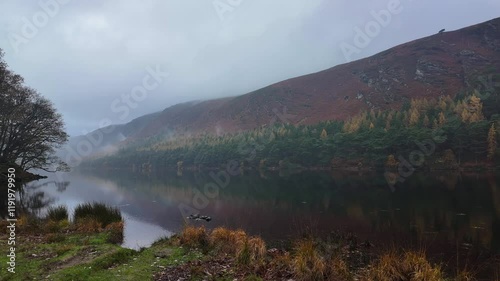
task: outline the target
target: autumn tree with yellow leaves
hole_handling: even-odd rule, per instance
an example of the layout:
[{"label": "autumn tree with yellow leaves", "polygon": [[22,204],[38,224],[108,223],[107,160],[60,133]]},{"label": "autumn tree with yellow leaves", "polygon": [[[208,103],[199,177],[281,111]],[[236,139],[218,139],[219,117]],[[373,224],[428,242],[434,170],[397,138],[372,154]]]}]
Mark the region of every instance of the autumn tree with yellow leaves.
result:
[{"label": "autumn tree with yellow leaves", "polygon": [[462,122],[467,123],[474,123],[485,119],[482,111],[483,107],[483,105],[480,98],[474,95],[473,96],[472,95],[467,103],[462,102],[459,108],[460,109],[461,109],[460,115]]},{"label": "autumn tree with yellow leaves", "polygon": [[393,154],[389,154],[391,155],[388,155],[386,162],[386,167],[390,168],[394,168],[398,166],[399,162],[398,162]]},{"label": "autumn tree with yellow leaves", "polygon": [[327,139],[328,135],[326,130],[324,129],[323,129],[320,135],[320,138],[323,140]]}]

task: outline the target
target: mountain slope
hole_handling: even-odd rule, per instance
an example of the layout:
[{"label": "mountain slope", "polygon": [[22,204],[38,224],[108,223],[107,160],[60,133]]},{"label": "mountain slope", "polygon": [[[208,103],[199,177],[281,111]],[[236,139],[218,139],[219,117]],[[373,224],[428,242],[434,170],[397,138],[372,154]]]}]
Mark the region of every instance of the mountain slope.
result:
[{"label": "mountain slope", "polygon": [[[57,155],[69,163],[70,155],[75,156],[75,154],[82,157],[89,156],[98,153],[104,153],[114,151],[117,144],[138,133],[145,127],[158,117],[161,113],[157,112],[157,113],[148,114],[137,118],[125,124],[112,125],[99,129],[93,131],[87,134],[70,138],[67,144],[57,151]],[[90,144],[91,150],[87,151]]]},{"label": "mountain slope", "polygon": [[[177,104],[157,113],[146,115],[123,125],[111,126],[71,140],[70,145],[75,150],[77,144],[96,136],[103,134],[102,141],[94,146],[93,153],[112,152],[121,141],[131,142],[157,136],[174,135],[219,134],[249,130],[277,122],[296,124],[314,124],[321,121],[336,119],[344,120],[364,110],[371,109],[400,109],[403,104],[413,98],[430,98],[448,95],[453,97],[462,91],[478,90],[483,91],[492,85],[483,85],[490,75],[497,77],[500,72],[500,17],[490,21],[454,31],[437,34],[400,45],[370,57],[311,74],[283,81],[241,96]],[[111,133],[102,133],[109,129]]]},{"label": "mountain slope", "polygon": [[500,73],[500,17],[490,21],[455,31],[437,34],[400,45],[370,57],[338,66],[319,72],[283,81],[244,95],[236,97],[176,105],[161,112],[157,118],[134,136],[134,139],[148,137],[167,132],[195,134],[203,132],[217,134],[252,129],[275,121],[296,124],[312,124],[323,120],[338,119],[345,119],[363,110],[372,108],[377,109],[400,108],[404,102],[414,98],[428,98],[446,95],[454,96],[462,90],[478,87],[478,77]]}]

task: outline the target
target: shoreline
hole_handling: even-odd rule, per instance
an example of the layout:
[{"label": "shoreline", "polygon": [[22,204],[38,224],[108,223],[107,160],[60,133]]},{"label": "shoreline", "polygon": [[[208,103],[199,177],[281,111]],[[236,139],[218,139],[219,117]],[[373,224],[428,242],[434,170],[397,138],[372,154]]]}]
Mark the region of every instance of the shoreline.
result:
[{"label": "shoreline", "polygon": [[[395,269],[399,263],[407,263],[412,269],[396,269],[413,271],[423,267],[429,273],[438,276],[446,276],[446,280],[462,280],[452,276],[453,272],[470,277],[475,273],[466,268],[458,270],[446,267],[442,262],[427,256],[424,249],[380,249],[368,242],[359,243],[353,235],[337,233],[328,241],[310,237],[290,241],[290,246],[286,248],[280,247],[267,248],[265,241],[256,236],[251,236],[241,230],[231,230],[223,228],[217,228],[209,232],[205,229],[187,226],[183,231],[168,238],[160,238],[149,247],[138,250],[127,249],[119,245],[107,242],[107,233],[104,229],[96,232],[68,232],[64,233],[45,231],[38,233],[30,233],[26,228],[19,233],[19,249],[17,253],[18,270],[15,274],[0,272],[1,280],[24,280],[43,277],[48,279],[67,278],[71,277],[75,280],[135,280],[153,278],[157,280],[179,280],[174,278],[189,278],[187,280],[242,280],[307,280],[317,273],[297,266],[297,262],[303,259],[311,264],[320,263],[316,269],[321,275],[318,280],[339,280],[330,278],[334,275],[342,280],[353,280],[379,273],[373,270],[381,266],[380,261],[391,262]],[[7,236],[3,233],[0,237],[0,243],[5,244]],[[0,262],[4,262],[5,257],[1,256]],[[386,277],[391,277],[389,272],[385,272]],[[470,280],[487,280],[485,279],[466,279]],[[207,270],[198,271],[200,267]],[[244,245],[253,245],[248,248]]]},{"label": "shoreline", "polygon": [[[248,167],[240,168],[240,171],[271,172],[284,172],[291,173],[312,172],[316,171],[325,172],[370,172],[375,173],[394,172],[398,172],[398,167],[360,166],[342,166],[338,167],[324,166],[320,166],[285,168],[276,167],[271,167],[260,168],[256,167]],[[225,167],[195,167],[187,166],[179,170],[175,167],[152,168],[144,169],[134,169],[130,167],[120,167],[116,168],[104,167],[77,167],[77,170],[87,170],[91,171],[98,170],[120,170],[136,172],[151,172],[166,171],[182,173],[183,171],[194,172],[217,171],[225,170]],[[439,172],[443,171],[452,172],[491,172],[500,171],[500,166],[477,164],[472,164],[468,163],[460,166],[450,167],[430,167],[428,166],[415,168],[415,172]]]},{"label": "shoreline", "polygon": [[14,168],[16,172],[15,171],[17,182],[20,182],[24,184],[33,181],[47,178],[47,176],[44,176],[32,173],[24,170],[19,167],[18,165],[14,164],[9,164],[2,162],[0,162],[0,178],[1,176],[0,182],[7,181],[7,176],[9,167],[10,168]]}]

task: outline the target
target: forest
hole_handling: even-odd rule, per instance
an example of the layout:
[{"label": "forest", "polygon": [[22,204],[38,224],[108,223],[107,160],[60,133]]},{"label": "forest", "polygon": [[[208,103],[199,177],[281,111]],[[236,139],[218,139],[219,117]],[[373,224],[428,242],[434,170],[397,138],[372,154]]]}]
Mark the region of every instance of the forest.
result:
[{"label": "forest", "polygon": [[237,161],[242,169],[250,168],[271,169],[319,169],[379,169],[396,168],[401,161],[407,161],[420,168],[435,169],[456,169],[460,167],[494,167],[499,157],[497,150],[497,131],[500,119],[497,109],[500,105],[498,94],[488,93],[483,95],[476,91],[471,93],[459,93],[453,98],[446,96],[429,99],[413,99],[404,103],[400,110],[375,110],[363,111],[347,120],[331,120],[312,125],[273,124],[273,126],[263,126],[255,130],[218,136],[206,134],[194,136],[158,136],[124,145],[114,154],[87,160],[81,166],[86,167],[108,167],[140,170],[163,169],[198,169],[223,167],[230,161]]}]

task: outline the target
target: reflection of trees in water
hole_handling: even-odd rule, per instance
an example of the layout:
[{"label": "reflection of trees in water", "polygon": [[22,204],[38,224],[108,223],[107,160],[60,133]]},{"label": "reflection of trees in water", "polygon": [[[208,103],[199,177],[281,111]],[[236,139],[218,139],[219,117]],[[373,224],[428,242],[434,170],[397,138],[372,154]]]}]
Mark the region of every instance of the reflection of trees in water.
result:
[{"label": "reflection of trees in water", "polygon": [[65,181],[63,182],[54,182],[57,188],[57,191],[61,193],[65,191],[69,185],[70,183],[69,181]]},{"label": "reflection of trees in water", "polygon": [[456,172],[447,172],[449,173],[445,173],[438,175],[437,176],[437,180],[441,182],[445,188],[449,190],[453,190],[456,188],[460,178],[460,173]]},{"label": "reflection of trees in water", "polygon": [[[38,215],[43,208],[54,201],[47,197],[43,191],[36,191],[37,187],[32,185],[24,185],[22,186],[16,186],[17,194],[17,198],[15,207],[16,215],[18,218],[20,214],[29,214]],[[7,191],[1,193],[0,202],[1,218],[5,219],[7,215],[8,204]]]},{"label": "reflection of trees in water", "polygon": [[17,202],[16,208],[19,214],[23,213],[24,214],[33,215],[37,216],[40,215],[41,210],[54,202],[54,199],[47,196],[44,191],[38,190],[42,187],[48,186],[49,183],[37,184],[27,184],[23,187],[19,189],[19,199]]},{"label": "reflection of trees in water", "polygon": [[397,240],[397,235],[411,236],[420,241],[438,239],[460,244],[465,243],[498,251],[500,242],[500,235],[497,230],[500,223],[500,191],[496,184],[500,179],[492,177],[488,182],[487,174],[461,174],[454,172],[442,172],[438,174],[417,173],[398,184],[394,192],[387,187],[387,183],[381,185],[378,178],[357,177],[351,174],[347,175],[338,172],[332,174],[333,181],[331,185],[337,187],[333,193],[324,194],[321,203],[326,212],[334,213],[338,216],[345,216],[354,221],[371,223],[374,233],[392,233]]},{"label": "reflection of trees in water", "polygon": [[64,192],[66,189],[70,184],[70,182],[68,181],[60,181],[62,182],[54,181],[48,181],[38,184],[32,183],[25,186],[30,190],[35,190],[40,189],[40,188],[49,186],[52,184],[56,186],[58,192]]},{"label": "reflection of trees in water", "polygon": [[[489,185],[491,192],[492,200],[495,211],[495,217],[492,223],[491,227],[493,234],[492,232],[493,237],[499,237],[500,235],[500,189],[497,184],[497,182],[498,178],[496,178],[492,175],[491,174],[488,178]],[[492,243],[492,248],[499,249],[500,249],[500,239],[494,239]],[[500,273],[500,260],[498,264],[499,270]]]},{"label": "reflection of trees in water", "polygon": [[495,177],[492,175],[491,175],[488,177],[488,181],[491,192],[493,204],[495,210],[496,216],[497,219],[500,220],[500,190],[497,185]]},{"label": "reflection of trees in water", "polygon": [[[41,210],[53,203],[54,199],[47,196],[45,192],[39,189],[52,185],[56,186],[58,192],[64,192],[71,182],[65,181],[63,182],[51,181],[41,183],[35,182],[24,184],[20,186],[16,186],[17,193],[16,208],[16,212],[18,216],[21,214],[35,215],[36,216],[40,215]],[[6,218],[7,214],[8,203],[7,192],[1,192],[0,199],[0,204],[1,218]],[[0,183],[1,185],[6,187],[7,183]]]},{"label": "reflection of trees in water", "polygon": [[47,198],[45,192],[41,191],[37,191],[33,193],[22,192],[23,195],[20,195],[20,199],[17,206],[20,212],[21,213],[33,215],[37,216],[40,215],[41,210],[54,202],[54,198]]},{"label": "reflection of trees in water", "polygon": [[[460,243],[464,242],[492,249],[499,249],[500,233],[495,232],[500,220],[500,191],[496,184],[500,178],[492,178],[489,183],[486,174],[460,174],[456,172],[416,173],[396,185],[396,189],[390,190],[384,175],[372,173],[364,174],[334,171],[327,173],[312,173],[292,174],[282,178],[276,173],[267,171],[263,173],[249,171],[245,176],[232,176],[227,188],[220,188],[218,196],[215,200],[226,213],[231,213],[227,217],[239,222],[256,223],[250,218],[244,218],[262,210],[271,210],[279,215],[276,220],[283,221],[293,219],[298,226],[306,218],[323,219],[333,221],[338,224],[318,225],[318,228],[336,228],[345,225],[359,226],[370,225],[373,233],[384,233],[389,241],[393,232],[395,238],[413,238],[421,240],[438,238],[442,241]],[[209,173],[192,173],[186,170],[182,177],[166,173],[148,177],[142,175],[129,173],[102,173],[101,179],[112,180],[132,198],[139,194],[143,197],[168,200],[172,202],[182,202],[193,199],[195,189],[202,191],[205,184],[215,182]],[[274,219],[276,215],[270,213],[269,220]]]},{"label": "reflection of trees in water", "polygon": [[[463,174],[448,173],[435,176],[429,175],[427,179],[427,185],[420,181],[421,186],[416,185],[410,180],[408,189],[420,190],[420,192],[410,192],[406,197],[410,198],[405,205],[411,210],[410,214],[403,216],[411,221],[413,234],[419,245],[427,245],[432,246],[426,249],[430,255],[450,255],[449,259],[458,261],[467,263],[467,266],[474,268],[475,264],[483,264],[486,259],[488,264],[492,261],[488,258],[500,255],[500,224],[497,182],[500,178],[484,173],[471,173]],[[433,177],[436,181],[436,184],[429,183]]]}]

